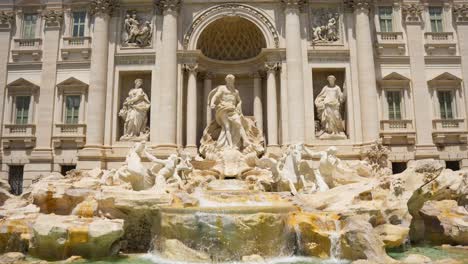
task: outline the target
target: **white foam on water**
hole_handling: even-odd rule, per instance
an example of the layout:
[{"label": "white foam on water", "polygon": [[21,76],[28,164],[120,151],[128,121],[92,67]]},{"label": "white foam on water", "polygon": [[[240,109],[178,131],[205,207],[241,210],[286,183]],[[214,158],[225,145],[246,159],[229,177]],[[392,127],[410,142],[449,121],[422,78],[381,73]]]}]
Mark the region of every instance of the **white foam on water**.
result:
[{"label": "white foam on water", "polygon": [[335,225],[335,231],[330,233],[330,242],[331,244],[330,249],[330,253],[331,261],[336,261],[331,263],[340,263],[341,259],[340,258],[342,254],[340,239],[341,235],[341,227],[339,219],[334,221]]},{"label": "white foam on water", "polygon": [[[325,260],[320,259],[311,257],[295,256],[289,256],[285,257],[279,257],[267,259],[263,262],[244,262],[240,261],[220,262],[215,262],[218,264],[256,264],[260,263],[273,264],[292,264],[296,263],[305,264],[349,264],[351,261],[343,260],[335,260],[331,259]],[[171,259],[167,259],[159,255],[153,253],[149,253],[142,256],[143,259],[148,260],[156,264],[195,264],[193,263],[200,264],[213,264],[213,262],[209,262],[205,263],[199,262],[177,261]]]}]

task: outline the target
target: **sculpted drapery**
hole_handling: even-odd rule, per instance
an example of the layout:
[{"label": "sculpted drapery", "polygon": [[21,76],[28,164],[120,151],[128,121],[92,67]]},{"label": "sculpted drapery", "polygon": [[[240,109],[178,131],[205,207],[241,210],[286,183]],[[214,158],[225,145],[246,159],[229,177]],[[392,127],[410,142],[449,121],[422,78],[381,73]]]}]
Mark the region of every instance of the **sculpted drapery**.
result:
[{"label": "sculpted drapery", "polygon": [[143,84],[143,79],[135,79],[135,87],[130,90],[129,94],[124,103],[122,108],[119,113],[119,115],[124,121],[124,134],[121,138],[121,140],[148,140],[148,135],[149,129],[147,126],[147,113],[150,107],[150,102],[146,94],[141,87]]}]

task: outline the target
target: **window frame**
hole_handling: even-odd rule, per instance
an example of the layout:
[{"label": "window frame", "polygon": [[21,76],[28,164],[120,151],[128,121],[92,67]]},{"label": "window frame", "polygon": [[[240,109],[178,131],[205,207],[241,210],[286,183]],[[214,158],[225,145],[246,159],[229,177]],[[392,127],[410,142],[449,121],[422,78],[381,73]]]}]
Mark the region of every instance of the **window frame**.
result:
[{"label": "window frame", "polygon": [[[21,38],[26,39],[33,39],[37,38],[37,27],[39,20],[39,16],[37,12],[25,12],[22,17],[21,36]],[[26,22],[30,21],[34,21],[25,19],[30,16],[33,17],[35,17],[34,23],[28,28],[27,32],[29,32],[30,33],[26,33],[26,29],[27,25],[30,25]]]},{"label": "window frame", "polygon": [[[457,119],[457,112],[456,98],[455,91],[452,89],[437,89],[436,92],[437,101],[438,113],[438,118],[442,120],[452,120]],[[447,108],[443,112],[442,110],[442,104],[440,94],[443,93],[449,93],[451,98],[450,105],[450,111],[451,117],[448,117],[446,112],[445,115],[444,117],[442,113],[447,111]],[[445,108],[446,108],[447,104],[444,104]]]},{"label": "window frame", "polygon": [[[429,25],[428,25],[430,28],[430,32],[434,33],[438,33],[445,32],[444,17],[444,8],[441,6],[429,6],[428,9]],[[435,17],[433,16],[433,12],[431,12],[431,10],[435,10],[436,9],[440,10],[440,14],[437,14],[439,15]],[[435,24],[432,23],[435,22]]]},{"label": "window frame", "polygon": [[[80,38],[85,37],[86,33],[87,16],[87,12],[84,10],[75,10],[71,12],[71,17],[70,26],[71,24],[70,35],[73,37]],[[80,19],[78,23],[75,20],[75,14],[77,14],[79,13],[83,14],[83,20]],[[78,34],[75,35],[75,26],[77,26],[78,30]],[[81,27],[81,31],[80,29]]]},{"label": "window frame", "polygon": [[[385,93],[386,104],[387,108],[386,111],[387,115],[387,119],[390,120],[395,121],[404,120],[404,113],[405,109],[404,104],[404,91],[401,89],[385,89],[384,93]],[[399,117],[393,116],[393,117],[391,116],[397,114],[395,110],[394,111],[389,111],[391,110],[391,106],[389,101],[390,99],[389,94],[398,94],[399,96]]]},{"label": "window frame", "polygon": [[[12,124],[21,125],[31,124],[30,123],[31,110],[32,104],[31,106],[32,99],[32,95],[22,94],[16,94],[18,95],[14,95],[13,110],[13,114],[12,121],[11,119]],[[26,121],[24,124],[24,110],[22,113],[22,122],[18,122],[18,98],[21,98],[19,97],[27,98],[25,97],[29,98],[28,106],[26,116]]]},{"label": "window frame", "polygon": [[[80,124],[81,120],[81,110],[83,97],[82,94],[76,93],[64,93],[63,96],[63,115],[62,120],[63,124],[71,125]],[[68,109],[67,104],[68,100],[66,99],[69,97],[78,97],[79,99],[79,104],[77,110],[72,112],[77,115],[76,116],[76,120],[75,117],[72,118],[73,122],[68,122]]]},{"label": "window frame", "polygon": [[[380,31],[381,32],[386,33],[395,32],[394,27],[394,16],[395,10],[394,12],[393,6],[379,6],[378,8],[378,12],[377,14],[379,23]],[[381,11],[386,9],[387,10],[391,10],[391,12],[392,13],[383,15]],[[383,25],[382,21],[386,21],[385,26]],[[388,30],[389,28],[390,25],[390,30]],[[387,22],[390,21],[390,23]]]}]

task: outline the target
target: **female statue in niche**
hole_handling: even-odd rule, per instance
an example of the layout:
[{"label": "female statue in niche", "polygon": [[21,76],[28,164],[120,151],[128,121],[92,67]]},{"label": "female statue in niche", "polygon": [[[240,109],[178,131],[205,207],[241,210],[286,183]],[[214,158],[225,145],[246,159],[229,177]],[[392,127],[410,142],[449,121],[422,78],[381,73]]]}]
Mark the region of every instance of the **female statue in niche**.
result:
[{"label": "female statue in niche", "polygon": [[315,105],[317,109],[318,118],[320,119],[321,129],[320,139],[346,139],[344,124],[343,120],[341,116],[341,106],[345,100],[345,96],[340,87],[336,83],[336,77],[332,75],[327,78],[329,84],[325,86],[315,100]]},{"label": "female statue in niche", "polygon": [[124,133],[120,140],[125,141],[134,141],[147,140],[149,136],[149,129],[147,126],[147,113],[150,107],[150,102],[147,95],[142,89],[143,81],[142,79],[135,79],[135,87],[130,90],[128,96],[125,100],[122,108],[119,113],[119,115],[124,121]]}]

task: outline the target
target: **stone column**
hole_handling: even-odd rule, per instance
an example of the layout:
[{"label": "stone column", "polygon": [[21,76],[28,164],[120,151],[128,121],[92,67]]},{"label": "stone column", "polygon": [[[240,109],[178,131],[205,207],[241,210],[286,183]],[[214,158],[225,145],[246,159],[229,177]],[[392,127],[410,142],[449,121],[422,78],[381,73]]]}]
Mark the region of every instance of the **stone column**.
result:
[{"label": "stone column", "polygon": [[[5,106],[7,103],[7,99],[5,96],[5,88],[7,84],[7,63],[9,60],[11,37],[12,39],[12,29],[14,24],[15,18],[15,13],[11,10],[0,11],[0,47],[4,47],[0,51],[0,59],[3,63],[0,64],[0,125],[1,123],[0,132],[0,164],[2,159],[3,146],[1,138],[3,134],[5,111]],[[0,177],[3,177],[2,169],[0,166]]]},{"label": "stone column", "polygon": [[104,142],[106,98],[108,64],[109,30],[109,25],[110,17],[114,9],[116,0],[92,0],[89,6],[90,14],[94,16],[94,29],[92,43],[92,49],[90,71],[90,77],[88,93],[87,125],[86,136],[86,143],[85,147],[79,154],[79,158],[78,169],[91,169],[96,166],[102,166],[101,162],[103,154],[102,151]]},{"label": "stone column", "polygon": [[268,147],[273,147],[278,146],[278,113],[277,104],[278,106],[277,97],[276,76],[276,72],[278,63],[273,63],[269,62],[265,64],[267,75],[267,128],[268,142],[267,140]]},{"label": "stone column", "polygon": [[253,76],[254,89],[253,90],[254,95],[253,108],[253,112],[254,116],[257,126],[260,130],[261,131],[263,131],[263,114],[262,97],[261,99],[262,93],[262,81],[261,77],[259,73],[254,73]]},{"label": "stone column", "polygon": [[[462,76],[464,87],[465,108],[466,112],[465,116],[468,120],[468,5],[464,4],[458,4],[454,6],[454,13],[456,28],[458,35],[458,40],[460,52],[462,68]],[[468,165],[468,161],[463,164]],[[465,121],[467,124],[468,126],[468,122]]]},{"label": "stone column", "polygon": [[300,15],[300,4],[303,2],[299,0],[283,0],[285,7],[285,30],[286,52],[287,74],[287,85],[288,89],[287,93],[288,99],[288,130],[289,142],[290,144],[299,143],[303,143],[305,139],[305,111],[303,85],[303,79],[301,34]]},{"label": "stone column", "polygon": [[187,112],[186,116],[187,120],[186,143],[186,147],[192,149],[196,149],[197,124],[197,70],[198,66],[194,63],[190,64],[185,64],[184,66],[188,74],[187,93],[187,106],[186,110]]},{"label": "stone column", "polygon": [[204,113],[204,127],[208,126],[211,122],[212,118],[212,110],[209,104],[208,99],[209,93],[211,92],[212,88],[212,74],[209,72],[207,72],[204,77],[204,83],[203,100],[205,112]]},{"label": "stone column", "polygon": [[157,134],[156,144],[160,147],[177,148],[177,74],[178,70],[177,61],[177,50],[178,46],[177,23],[178,11],[180,0],[160,0],[160,7],[162,8],[163,16],[162,43],[162,50],[160,60],[160,76],[161,76],[159,92],[159,108],[158,117],[159,121],[156,126]]},{"label": "stone column", "polygon": [[432,112],[430,109],[432,105],[431,98],[428,88],[425,72],[425,49],[423,39],[423,21],[422,17],[424,8],[422,4],[413,4],[409,5],[403,5],[403,10],[404,20],[406,27],[408,48],[410,60],[410,66],[414,100],[416,133],[418,148],[426,146],[433,146],[432,133]]},{"label": "stone column", "polygon": [[371,36],[371,30],[369,14],[370,10],[369,9],[372,1],[368,0],[355,0],[352,5],[354,9],[357,51],[359,90],[359,94],[361,101],[361,118],[363,138],[363,143],[370,143],[376,140],[379,136],[378,99],[376,84],[375,64],[373,54],[373,42]]},{"label": "stone column", "polygon": [[36,146],[31,155],[31,160],[37,160],[43,162],[47,161],[52,161],[52,134],[54,122],[54,111],[56,92],[56,84],[57,64],[60,36],[60,31],[63,20],[63,10],[47,8],[43,12],[42,16],[44,20],[43,52],[42,60],[41,85],[37,110],[36,137]]}]

